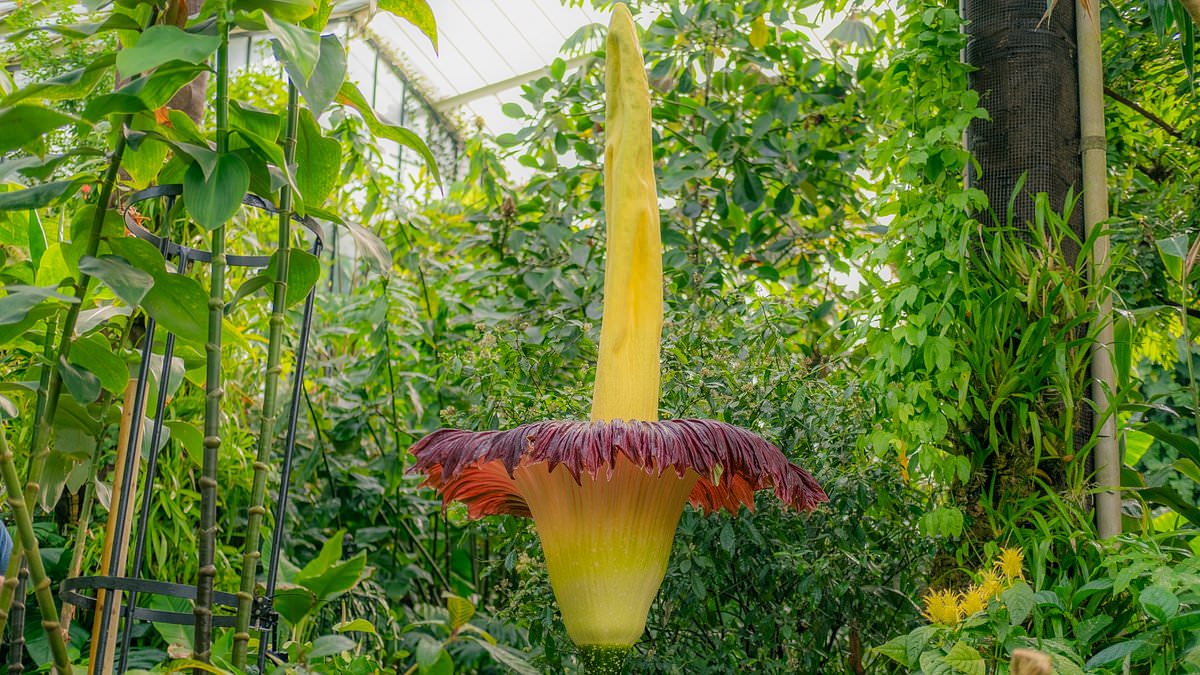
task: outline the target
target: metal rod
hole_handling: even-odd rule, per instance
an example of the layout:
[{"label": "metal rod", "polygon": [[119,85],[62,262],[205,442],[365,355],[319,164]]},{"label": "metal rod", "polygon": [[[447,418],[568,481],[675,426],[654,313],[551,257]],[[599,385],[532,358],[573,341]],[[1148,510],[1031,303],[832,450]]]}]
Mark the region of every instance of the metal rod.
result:
[{"label": "metal rod", "polygon": [[[160,443],[168,391],[170,386],[170,369],[176,337],[173,333],[168,331],[165,344],[159,382],[159,387],[145,478],[132,566],[128,574],[133,579],[140,578],[144,560],[146,539],[153,487],[156,477]],[[118,674],[127,670],[128,656],[132,634],[132,622],[137,599],[137,590],[130,590],[123,615],[124,627],[119,656]],[[177,272],[181,273],[186,270],[187,259],[180,255],[177,265]],[[175,200],[168,200],[169,205]]]},{"label": "metal rod", "polygon": [[[307,355],[316,289],[315,285],[306,298],[300,333],[292,385],[288,423],[284,446],[284,454],[281,468],[280,483],[271,543],[271,550],[266,581],[265,597],[273,603],[279,566],[279,554],[282,544],[283,527],[289,495],[289,485],[294,453],[299,404],[303,389],[304,369]],[[260,636],[258,659],[259,673],[264,671],[267,652],[267,641],[264,636]],[[320,242],[316,246],[316,254],[320,255]]]},{"label": "metal rod", "polygon": [[[135,461],[140,455],[141,435],[146,391],[156,323],[152,318],[148,318],[135,389],[129,434],[127,439],[123,470],[124,481],[120,487],[113,528],[108,574],[115,576],[123,576],[126,551],[125,527],[131,499],[131,491],[137,483],[135,472]],[[101,602],[98,631],[92,636],[96,650],[92,664],[107,664],[108,635],[111,630],[113,600],[119,594],[108,591]]]}]

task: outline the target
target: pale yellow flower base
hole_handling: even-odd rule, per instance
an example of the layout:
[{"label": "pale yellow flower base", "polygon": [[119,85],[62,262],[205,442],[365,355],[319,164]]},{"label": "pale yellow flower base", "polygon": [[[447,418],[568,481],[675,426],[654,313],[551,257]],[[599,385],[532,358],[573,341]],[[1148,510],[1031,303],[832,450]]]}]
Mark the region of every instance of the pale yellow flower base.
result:
[{"label": "pale yellow flower base", "polygon": [[595,480],[583,475],[579,485],[564,467],[549,472],[545,463],[522,467],[515,472],[516,486],[528,504],[543,546],[550,579],[568,634],[577,645],[618,646],[635,644],[644,630],[648,611],[665,574],[675,530],[688,496],[699,477],[691,470],[681,479],[671,468],[656,478],[621,456],[610,480],[602,470]]}]

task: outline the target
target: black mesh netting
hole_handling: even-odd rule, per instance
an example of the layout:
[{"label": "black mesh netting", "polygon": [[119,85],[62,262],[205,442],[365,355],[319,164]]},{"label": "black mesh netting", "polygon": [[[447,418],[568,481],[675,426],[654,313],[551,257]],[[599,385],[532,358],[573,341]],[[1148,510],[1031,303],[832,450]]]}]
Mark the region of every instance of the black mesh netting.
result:
[{"label": "black mesh netting", "polygon": [[[1024,175],[1027,181],[1014,202],[1010,221],[1019,228],[1035,217],[1035,194],[1046,192],[1052,208],[1062,213],[1066,196],[1073,185],[1078,195],[1082,172],[1079,140],[1078,84],[1074,2],[1057,2],[1050,16],[1046,16],[1047,0],[961,0],[968,38],[965,60],[976,68],[969,78],[991,120],[975,120],[968,129],[967,146],[980,165],[977,173],[973,166],[968,175],[968,183],[985,191],[999,223],[1008,222],[1008,204],[1018,180]],[[1077,448],[1087,442],[1092,424],[1091,408],[1083,404],[1078,411],[1075,442]],[[1069,222],[1076,235],[1083,239],[1082,206],[1078,205],[1071,213]],[[1067,259],[1074,261],[1079,249],[1071,242],[1064,242]]]}]

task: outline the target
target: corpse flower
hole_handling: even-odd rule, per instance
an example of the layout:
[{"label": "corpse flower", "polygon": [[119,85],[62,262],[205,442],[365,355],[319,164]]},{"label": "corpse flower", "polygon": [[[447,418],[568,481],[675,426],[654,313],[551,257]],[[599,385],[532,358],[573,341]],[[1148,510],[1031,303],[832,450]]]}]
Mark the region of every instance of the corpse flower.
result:
[{"label": "corpse flower", "polygon": [[714,421],[694,419],[658,420],[663,289],[660,226],[651,152],[650,103],[645,70],[632,17],[624,5],[617,4],[607,37],[605,184],[607,235],[604,309],[591,421],[541,421],[502,431],[438,430],[413,445],[414,471],[426,474],[426,484],[440,491],[445,502],[463,501],[471,518],[502,514],[532,517],[543,547],[550,580],[569,636],[580,647],[584,665],[599,671],[617,668],[644,630],[649,608],[664,577],[676,527],[686,503],[710,512],[723,508],[736,513],[741,505],[753,509],[755,490],[770,488],[789,506],[809,511],[828,498],[809,473],[789,462],[778,448],[747,430]]}]

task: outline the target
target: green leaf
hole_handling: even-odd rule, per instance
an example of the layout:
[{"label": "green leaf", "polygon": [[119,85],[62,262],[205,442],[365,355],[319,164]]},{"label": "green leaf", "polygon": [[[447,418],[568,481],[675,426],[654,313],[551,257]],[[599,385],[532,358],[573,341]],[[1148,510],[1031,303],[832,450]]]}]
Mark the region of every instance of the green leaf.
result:
[{"label": "green leaf", "polygon": [[293,192],[297,212],[303,215],[303,195],[298,186],[291,170],[286,163],[282,148],[272,140],[268,140],[264,138],[243,130],[236,130],[237,135],[251,147],[259,157],[277,167],[283,172],[284,178]]},{"label": "green leaf", "polygon": [[325,603],[345,593],[354,587],[361,577],[366,565],[366,555],[364,551],[347,560],[332,565],[320,575],[313,576],[297,575],[297,582],[311,590],[321,603]]},{"label": "green leaf", "polygon": [[313,642],[311,650],[308,654],[309,659],[323,658],[329,656],[342,653],[350,650],[356,647],[356,643],[348,637],[337,635],[324,635],[316,638]]},{"label": "green leaf", "polygon": [[1181,283],[1184,277],[1184,269],[1189,247],[1188,234],[1178,234],[1172,237],[1157,240],[1156,244],[1160,257],[1169,276],[1175,283]]},{"label": "green leaf", "polygon": [[360,114],[370,130],[377,136],[382,136],[414,150],[421,156],[437,183],[441,185],[441,177],[437,167],[436,160],[424,142],[413,132],[400,126],[386,124],[380,121],[367,101],[354,83],[350,81],[343,83],[337,98],[338,102],[352,107]]},{"label": "green leaf", "polygon": [[7,153],[22,147],[45,134],[68,124],[84,124],[83,120],[59,111],[34,104],[23,103],[0,110],[0,153]]},{"label": "green leaf", "polygon": [[[306,251],[298,249],[292,249],[289,254],[288,277],[285,306],[291,307],[304,300],[315,285],[320,276],[321,266],[317,257]],[[276,252],[267,271],[274,280],[277,276],[277,268],[278,252]]]},{"label": "green leaf", "polygon": [[166,262],[164,257],[157,247],[139,238],[131,236],[127,236],[108,240],[108,245],[113,252],[135,267],[155,277],[166,273]]},{"label": "green leaf", "polygon": [[339,633],[350,632],[361,632],[368,633],[373,635],[377,634],[377,630],[375,626],[365,619],[359,618],[334,625],[334,630]]},{"label": "green leaf", "polygon": [[119,113],[135,113],[155,110],[165,105],[185,86],[207,69],[203,66],[180,61],[172,61],[160,66],[153,71],[134,78],[115,92],[94,98],[88,102],[84,112],[84,118],[95,123],[107,115]]},{"label": "green leaf", "polygon": [[19,410],[11,400],[4,396],[0,395],[0,420],[8,420],[15,419],[19,414]]},{"label": "green leaf", "polygon": [[234,0],[233,9],[248,12],[260,10],[265,14],[281,21],[296,22],[306,19],[316,11],[315,3],[310,0]]},{"label": "green leaf", "polygon": [[230,124],[233,129],[246,131],[273,144],[279,139],[281,124],[280,116],[275,113],[257,109],[239,102],[231,101],[230,112]]},{"label": "green leaf", "polygon": [[275,21],[270,15],[264,15],[267,28],[276,39],[271,42],[276,59],[284,64],[289,74],[297,85],[307,84],[315,69],[321,54],[321,38],[318,32],[291,23]]},{"label": "green leaf", "polygon": [[27,98],[35,97],[46,100],[83,99],[90,93],[114,64],[116,55],[111,52],[97,57],[85,67],[70,71],[44,81],[28,85],[17,90],[4,99],[2,106],[9,106]]},{"label": "green leaf", "polygon": [[203,228],[211,231],[223,225],[237,212],[248,189],[250,180],[250,171],[242,159],[232,154],[219,155],[211,175],[206,181],[200,164],[192,164],[184,175],[184,200],[194,220]]},{"label": "green leaf", "polygon": [[1190,459],[1184,458],[1179,458],[1172,463],[1172,467],[1198,484],[1200,484],[1200,466]]},{"label": "green leaf", "polygon": [[335,563],[340,559],[342,550],[342,540],[346,533],[343,528],[327,538],[317,556],[308,562],[299,572],[296,577],[297,579],[315,577],[324,573]]},{"label": "green leaf", "polygon": [[476,643],[494,660],[506,666],[519,675],[541,675],[539,671],[528,662],[523,655],[510,648],[500,645],[493,644],[484,640],[477,640]]},{"label": "green leaf", "polygon": [[1178,614],[1180,603],[1179,598],[1168,589],[1156,584],[1147,587],[1139,594],[1138,599],[1139,603],[1148,614],[1160,623],[1164,623]]},{"label": "green leaf", "polygon": [[246,280],[240,285],[232,299],[225,305],[224,312],[226,316],[230,316],[234,311],[239,303],[247,297],[259,290],[269,286],[273,281],[271,276],[263,272],[261,272]]},{"label": "green leaf", "polygon": [[1029,585],[1023,581],[1018,580],[1008,589],[1003,592],[1000,597],[1008,610],[1011,625],[1018,625],[1023,623],[1029,616],[1035,604],[1034,593]]},{"label": "green leaf", "polygon": [[983,658],[977,650],[963,641],[958,641],[950,650],[944,658],[945,662],[956,671],[970,675],[986,675],[987,669]]},{"label": "green leaf", "polygon": [[303,620],[306,616],[317,604],[317,598],[313,593],[304,587],[288,585],[281,583],[277,589],[274,601],[274,608],[288,623],[294,626]]},{"label": "green leaf", "polygon": [[458,631],[463,625],[467,624],[474,615],[476,611],[475,606],[469,601],[457,595],[447,595],[447,607],[449,615],[449,623],[451,631]]},{"label": "green leaf", "polygon": [[203,432],[194,425],[183,421],[174,420],[165,422],[164,425],[170,430],[172,438],[179,442],[189,457],[193,459],[195,465],[200,466],[202,462],[203,442]]},{"label": "green leaf", "polygon": [[208,335],[207,319],[208,315],[208,295],[195,279],[172,273],[165,273],[156,277],[154,285],[142,300],[142,304],[148,314],[169,331],[175,334],[181,339],[200,344],[206,343]]},{"label": "green leaf", "polygon": [[332,103],[345,80],[347,69],[346,51],[336,36],[332,35],[320,36],[319,57],[315,66],[308,79],[304,81],[298,77],[299,72],[295,72],[286,64],[289,75],[303,96],[313,115],[318,116]]},{"label": "green leaf", "polygon": [[130,378],[129,370],[124,361],[114,353],[107,338],[97,333],[93,333],[74,340],[68,360],[75,365],[84,367],[98,378],[104,389],[116,393],[123,392]]},{"label": "green leaf", "polygon": [[42,184],[26,189],[0,193],[0,212],[7,211],[37,209],[44,207],[65,194],[73,194],[82,183],[81,179],[70,181],[56,181]]},{"label": "green leaf", "polygon": [[733,528],[729,522],[726,522],[722,527],[719,534],[719,542],[721,546],[726,552],[731,553],[734,551],[735,543],[735,535]]},{"label": "green leaf", "polygon": [[378,4],[379,8],[407,21],[419,29],[431,42],[436,53],[438,49],[437,29],[434,15],[428,4],[427,0],[380,0]]},{"label": "green leaf", "polygon": [[890,640],[886,643],[877,647],[872,650],[893,660],[902,666],[911,668],[907,653],[908,635],[901,635]]},{"label": "green leaf", "polygon": [[58,293],[57,287],[49,286],[45,287],[16,285],[4,287],[8,294],[0,298],[0,325],[16,324],[23,320],[30,311],[45,300],[52,298],[70,303],[79,302],[76,298]]},{"label": "green leaf", "polygon": [[154,283],[154,278],[148,273],[132,266],[120,258],[109,256],[102,258],[85,256],[80,259],[79,266],[80,271],[100,279],[123,301],[130,306],[139,305]]},{"label": "green leaf", "polygon": [[324,136],[312,113],[302,107],[300,111],[295,159],[297,166],[304,168],[295,175],[300,192],[304,197],[306,209],[323,205],[337,183],[341,166],[341,144],[338,140]]},{"label": "green leaf", "polygon": [[1145,640],[1137,639],[1133,639],[1115,644],[1093,655],[1085,664],[1085,669],[1088,670],[1113,663],[1117,661],[1122,660],[1147,644]]},{"label": "green leaf", "polygon": [[182,61],[192,64],[199,64],[204,62],[216,51],[221,41],[216,35],[204,35],[187,32],[173,25],[158,24],[146,29],[134,44],[118,51],[116,58],[116,65],[120,74],[126,78],[152,69],[172,61]]},{"label": "green leaf", "polygon": [[58,371],[64,385],[73,398],[80,403],[87,404],[94,402],[99,396],[101,389],[100,381],[95,375],[84,368],[70,363],[61,358],[58,363]]}]

